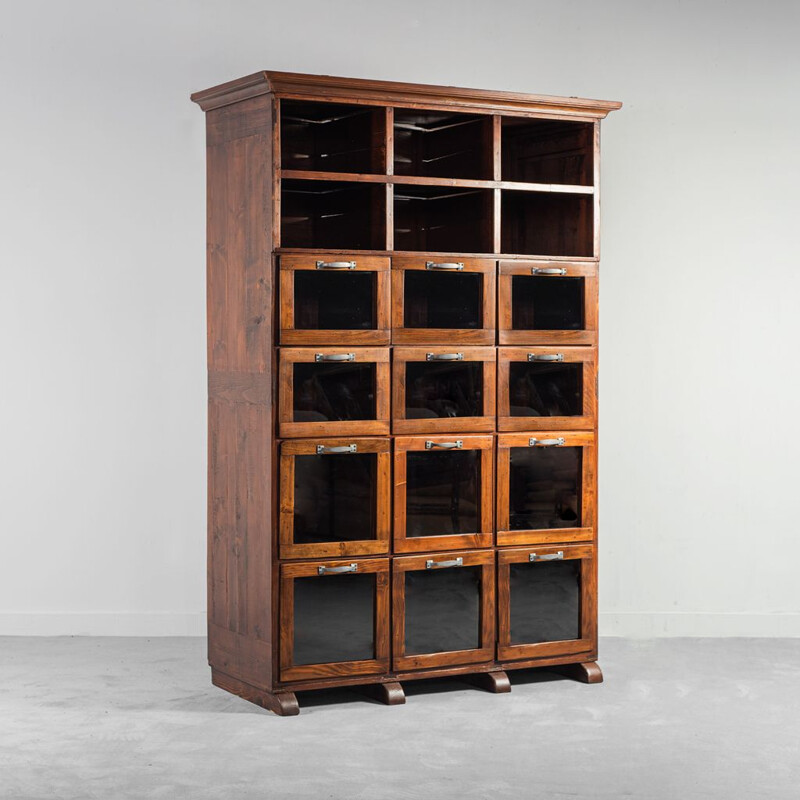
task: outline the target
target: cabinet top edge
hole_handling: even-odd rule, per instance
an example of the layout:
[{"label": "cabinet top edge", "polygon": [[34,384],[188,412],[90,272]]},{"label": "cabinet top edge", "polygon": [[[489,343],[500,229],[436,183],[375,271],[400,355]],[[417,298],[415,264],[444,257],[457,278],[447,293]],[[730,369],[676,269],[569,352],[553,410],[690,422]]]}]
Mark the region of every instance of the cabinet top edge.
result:
[{"label": "cabinet top edge", "polygon": [[601,118],[622,106],[622,102],[468,88],[271,71],[262,71],[191,94],[191,100],[207,111],[264,94],[272,93],[279,97],[338,102],[369,103],[380,105],[421,105],[432,104],[499,112],[508,111],[556,111],[577,116]]}]

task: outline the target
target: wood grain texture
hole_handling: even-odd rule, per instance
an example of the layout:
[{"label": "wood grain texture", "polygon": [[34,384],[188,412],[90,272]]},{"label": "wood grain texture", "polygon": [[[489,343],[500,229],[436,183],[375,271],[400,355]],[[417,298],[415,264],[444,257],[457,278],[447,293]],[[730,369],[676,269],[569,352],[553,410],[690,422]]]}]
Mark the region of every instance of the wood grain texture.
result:
[{"label": "wood grain texture", "polygon": [[360,686],[360,691],[368,696],[373,698],[386,705],[392,706],[406,704],[406,697],[402,685],[396,681],[390,681],[381,683],[367,684]]},{"label": "wood grain texture", "polygon": [[552,671],[556,672],[579,682],[590,684],[603,683],[603,674],[601,669],[596,662],[587,661],[569,664],[560,665],[552,667]]},{"label": "wood grain texture", "polygon": [[621,102],[503,91],[373,80],[271,71],[261,71],[192,94],[191,99],[205,111],[272,92],[279,96],[328,101],[411,107],[424,107],[449,109],[467,108],[492,112],[532,114],[538,116],[550,114],[568,117],[601,118],[622,106]]},{"label": "wood grain texture", "polygon": [[273,434],[273,311],[272,242],[273,198],[271,169],[273,104],[270,97],[257,97],[232,107],[207,114],[208,255],[207,259],[209,400],[208,407],[208,576],[209,661],[211,666],[262,691],[271,689],[274,676],[269,653],[273,643],[272,592],[272,541],[273,519],[272,488],[275,465]]},{"label": "wood grain texture", "polygon": [[484,690],[488,692],[497,694],[511,692],[511,685],[508,676],[504,671],[498,670],[498,671],[470,673],[463,676],[464,681]]},{"label": "wood grain texture", "polygon": [[[484,675],[475,679],[496,692],[509,685],[503,669],[562,665],[571,676],[591,683],[601,679],[597,658],[597,513],[596,478],[600,118],[621,104],[610,102],[263,71],[192,96],[207,111],[208,213],[209,516],[208,559],[209,658],[215,684],[281,714],[299,711],[292,689],[367,684],[389,704],[403,697],[399,681],[446,675]],[[291,538],[294,462],[323,436],[330,443],[350,443],[354,436],[378,455],[378,540],[295,548]],[[297,575],[316,575],[316,566],[343,556],[377,573],[375,660],[341,665],[292,665],[291,587]],[[482,564],[481,647],[474,651],[405,657],[402,651],[402,573],[413,560],[471,555],[473,547]],[[434,439],[482,439],[480,531],[452,536],[405,538],[405,458],[409,447]],[[508,565],[512,546],[527,553],[531,546],[564,550],[581,559],[581,638],[571,643],[547,642],[519,651],[494,630],[508,616]],[[582,448],[582,528],[536,531],[508,531],[509,451],[539,430]],[[359,172],[281,171],[281,101],[285,99],[367,106],[369,156]],[[377,415],[373,421],[294,423],[289,366],[299,353],[334,352],[375,352]],[[477,436],[466,419],[433,419],[425,431],[403,416],[406,351],[416,347],[424,352],[483,349],[485,409],[474,431],[494,435]],[[281,247],[281,180],[330,181],[372,194],[366,218],[369,249]],[[395,174],[394,108],[481,114],[478,179]],[[474,241],[490,253],[395,251],[394,185],[480,190]],[[320,331],[295,328],[294,277],[298,270],[315,268],[317,260],[357,260],[357,269],[376,273],[376,330]],[[556,174],[521,174],[522,181],[503,181],[503,116],[589,124],[594,159],[587,185],[550,182]],[[404,328],[404,276],[428,261],[459,261],[481,275],[483,326],[477,330]],[[507,374],[513,351],[571,352],[584,367],[584,410],[578,418],[511,418]],[[514,330],[511,317],[513,277],[537,268],[558,267],[583,280],[583,330]],[[502,252],[504,199],[519,196],[549,219],[549,206],[568,203],[579,209],[573,223],[588,234],[582,257]],[[510,235],[505,243],[525,247],[525,236]],[[536,240],[560,247],[556,234]]]}]

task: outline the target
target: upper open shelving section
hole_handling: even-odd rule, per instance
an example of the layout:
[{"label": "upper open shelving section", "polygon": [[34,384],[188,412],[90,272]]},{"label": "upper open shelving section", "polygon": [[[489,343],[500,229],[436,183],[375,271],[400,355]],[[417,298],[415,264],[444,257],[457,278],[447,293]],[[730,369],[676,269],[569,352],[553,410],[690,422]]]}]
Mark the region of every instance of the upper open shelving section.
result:
[{"label": "upper open shelving section", "polygon": [[525,257],[588,259],[598,258],[598,183],[599,120],[622,105],[616,102],[274,72],[262,72],[192,95],[206,112],[265,95],[272,94],[272,134],[275,140],[274,195],[278,200],[274,244],[282,250],[307,249],[483,254],[506,258]]}]

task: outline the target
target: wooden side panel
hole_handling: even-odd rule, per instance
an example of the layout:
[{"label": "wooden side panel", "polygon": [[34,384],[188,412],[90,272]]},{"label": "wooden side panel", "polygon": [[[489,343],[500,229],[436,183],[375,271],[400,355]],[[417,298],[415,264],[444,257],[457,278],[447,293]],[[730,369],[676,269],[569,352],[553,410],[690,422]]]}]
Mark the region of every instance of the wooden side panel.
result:
[{"label": "wooden side panel", "polygon": [[207,307],[209,385],[208,536],[208,589],[209,661],[213,668],[259,689],[272,689],[272,573],[275,454],[273,418],[274,395],[272,226],[273,220],[272,125],[272,96],[263,95],[207,113],[207,170],[208,212]]}]

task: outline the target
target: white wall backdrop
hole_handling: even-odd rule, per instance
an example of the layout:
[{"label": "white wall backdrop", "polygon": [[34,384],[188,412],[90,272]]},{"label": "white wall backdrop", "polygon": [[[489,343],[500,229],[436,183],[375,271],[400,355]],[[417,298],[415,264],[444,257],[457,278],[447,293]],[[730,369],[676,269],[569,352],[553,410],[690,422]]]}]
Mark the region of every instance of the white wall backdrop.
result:
[{"label": "white wall backdrop", "polygon": [[201,634],[205,607],[204,121],[188,93],[264,68],[616,99],[626,104],[604,122],[601,405],[601,631],[606,634],[800,635],[800,528],[791,506],[799,482],[796,343],[800,337],[798,235],[800,220],[799,4],[791,2],[572,2],[448,0],[266,2],[259,0],[29,2],[0,5],[0,69],[3,113],[0,128],[1,291],[0,634]]}]

